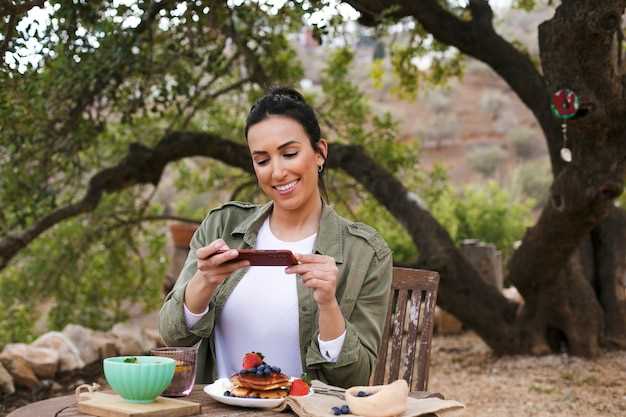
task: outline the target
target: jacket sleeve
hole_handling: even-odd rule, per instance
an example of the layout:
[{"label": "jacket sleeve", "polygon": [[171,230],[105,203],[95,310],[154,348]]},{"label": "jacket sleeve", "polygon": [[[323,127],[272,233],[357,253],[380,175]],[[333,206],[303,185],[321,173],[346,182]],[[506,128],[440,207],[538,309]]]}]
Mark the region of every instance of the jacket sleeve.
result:
[{"label": "jacket sleeve", "polygon": [[219,237],[220,221],[218,213],[210,213],[195,232],[191,241],[189,253],[174,288],[166,297],[159,316],[159,331],[167,346],[191,346],[195,344],[203,337],[209,337],[213,330],[215,319],[214,297],[210,302],[208,312],[191,329],[187,328],[183,309],[186,286],[196,272],[197,260],[196,251]]},{"label": "jacket sleeve", "polygon": [[348,387],[358,385],[368,385],[371,374],[374,370],[379,347],[381,342],[389,300],[392,276],[392,255],[390,251],[380,259],[374,256],[366,273],[359,292],[349,317],[341,306],[344,313],[346,329],[346,336],[337,361],[333,363],[327,362],[320,352],[317,335],[318,331],[312,339],[307,354],[306,365],[318,370],[319,377],[332,385],[343,387]]}]

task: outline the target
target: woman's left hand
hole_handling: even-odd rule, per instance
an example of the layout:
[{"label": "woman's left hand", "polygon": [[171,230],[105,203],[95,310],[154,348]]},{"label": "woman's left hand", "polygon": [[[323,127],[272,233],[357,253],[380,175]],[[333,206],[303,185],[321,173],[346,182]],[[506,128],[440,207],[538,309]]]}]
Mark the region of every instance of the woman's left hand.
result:
[{"label": "woman's left hand", "polygon": [[300,263],[286,268],[285,272],[289,274],[300,274],[302,278],[304,286],[313,289],[313,296],[316,303],[321,307],[333,305],[337,303],[335,295],[337,282],[338,272],[334,258],[329,256],[313,254],[297,254],[296,257]]}]

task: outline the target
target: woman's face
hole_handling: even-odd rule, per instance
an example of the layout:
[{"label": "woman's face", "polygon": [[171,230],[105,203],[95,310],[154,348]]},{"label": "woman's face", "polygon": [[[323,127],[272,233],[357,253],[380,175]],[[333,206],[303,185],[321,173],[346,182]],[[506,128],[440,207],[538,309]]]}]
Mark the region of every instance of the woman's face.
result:
[{"label": "woman's face", "polygon": [[[283,116],[271,116],[249,128],[247,138],[257,179],[262,191],[273,200],[276,206],[288,210],[301,209],[310,204],[316,204],[320,197],[318,185],[318,166],[323,164],[324,160],[320,154],[314,150],[304,129],[298,122],[291,118]],[[321,152],[326,156],[327,144],[322,138],[319,143]]]}]

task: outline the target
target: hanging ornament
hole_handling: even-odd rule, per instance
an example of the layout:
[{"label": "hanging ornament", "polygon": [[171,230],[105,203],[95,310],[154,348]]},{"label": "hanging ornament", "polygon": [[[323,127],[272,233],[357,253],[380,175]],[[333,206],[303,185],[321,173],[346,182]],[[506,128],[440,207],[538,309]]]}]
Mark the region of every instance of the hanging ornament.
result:
[{"label": "hanging ornament", "polygon": [[551,108],[554,115],[561,119],[569,119],[575,116],[580,107],[580,99],[571,89],[560,89],[553,94]]},{"label": "hanging ornament", "polygon": [[568,147],[567,140],[568,142],[567,133],[567,125],[565,121],[566,120],[564,120],[561,125],[562,135],[563,141],[562,146],[560,150],[560,155],[562,159],[566,162],[571,162],[572,160],[572,153],[570,149]]},{"label": "hanging ornament", "polygon": [[561,89],[552,94],[552,100],[551,109],[554,115],[562,120],[561,127],[563,141],[560,153],[561,158],[566,162],[572,162],[572,154],[571,149],[568,148],[567,127],[567,120],[573,118],[577,113],[580,107],[580,99],[571,89]]}]

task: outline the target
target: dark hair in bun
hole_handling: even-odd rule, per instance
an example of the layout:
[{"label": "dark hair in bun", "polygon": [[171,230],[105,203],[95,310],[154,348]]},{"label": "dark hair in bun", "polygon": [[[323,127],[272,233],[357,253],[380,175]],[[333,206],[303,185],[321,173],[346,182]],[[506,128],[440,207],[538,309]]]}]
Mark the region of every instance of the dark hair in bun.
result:
[{"label": "dark hair in bun", "polygon": [[[258,99],[251,108],[246,120],[245,129],[245,136],[247,140],[249,128],[271,116],[283,116],[288,117],[296,121],[302,126],[310,140],[311,145],[316,152],[320,152],[318,144],[321,138],[321,130],[317,118],[313,109],[299,92],[292,88],[282,86],[271,88],[268,93]],[[319,174],[319,179],[320,189],[326,201],[327,199],[325,187],[322,177],[323,170]]]},{"label": "dark hair in bun", "polygon": [[247,137],[249,128],[253,125],[262,121],[268,117],[274,115],[280,115],[289,117],[300,123],[306,132],[310,139],[314,149],[317,149],[317,143],[321,137],[321,130],[316,116],[312,108],[298,91],[288,87],[276,87],[271,89],[268,93],[260,98],[252,107],[247,118],[245,128],[245,136]]}]

